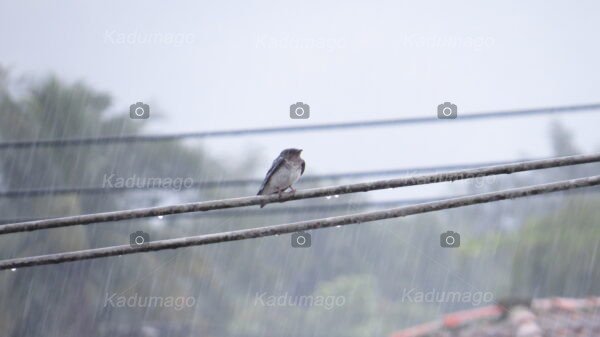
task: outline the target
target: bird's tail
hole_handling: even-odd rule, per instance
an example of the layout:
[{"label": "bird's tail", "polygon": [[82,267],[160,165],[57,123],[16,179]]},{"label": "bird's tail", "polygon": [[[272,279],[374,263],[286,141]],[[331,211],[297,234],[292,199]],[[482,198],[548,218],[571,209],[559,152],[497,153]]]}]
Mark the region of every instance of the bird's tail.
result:
[{"label": "bird's tail", "polygon": [[260,209],[261,208],[265,207],[266,204],[265,203],[261,203],[260,205]]}]

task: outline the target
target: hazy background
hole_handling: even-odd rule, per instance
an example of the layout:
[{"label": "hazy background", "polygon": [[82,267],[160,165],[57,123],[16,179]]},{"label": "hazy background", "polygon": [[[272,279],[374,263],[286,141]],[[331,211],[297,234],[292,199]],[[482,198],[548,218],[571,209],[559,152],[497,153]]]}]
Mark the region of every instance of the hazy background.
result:
[{"label": "hazy background", "polygon": [[[299,3],[275,1],[241,2],[215,2],[111,1],[93,2],[63,1],[55,3],[33,1],[0,2],[0,34],[2,62],[20,74],[57,74],[66,80],[81,80],[114,96],[113,113],[127,113],[129,105],[140,100],[152,105],[151,130],[158,133],[258,127],[433,115],[439,102],[450,101],[458,105],[459,113],[479,112],[596,102],[600,80],[595,74],[600,73],[597,16],[600,6],[596,1],[568,2],[547,1],[484,3],[473,1],[378,1],[373,3],[306,1]],[[547,117],[509,120],[299,134],[221,139],[206,142],[218,156],[235,155],[250,148],[260,149],[269,160],[285,146],[304,147],[310,173],[344,171],[349,169],[370,169],[514,159],[521,155],[546,156],[551,152],[543,137],[548,127]],[[589,151],[600,143],[595,132],[600,115],[578,115],[561,118],[567,127],[576,128],[576,144]],[[309,103],[312,111],[310,120],[289,120],[289,105],[298,101]],[[171,34],[184,42],[163,43],[143,42],[153,34]],[[362,160],[349,162],[345,156],[360,152]],[[139,37],[131,43],[118,39],[119,35]],[[385,157],[373,148],[394,153]]]},{"label": "hazy background", "polygon": [[[128,134],[153,134],[315,124],[437,115],[436,106],[446,100],[457,104],[460,118],[444,123],[141,144],[0,151],[0,190],[102,185],[104,175],[191,178],[196,182],[263,177],[275,156],[285,147],[303,147],[308,175],[512,160],[599,151],[600,112],[478,121],[460,121],[461,114],[593,103],[600,102],[600,49],[598,41],[600,2],[545,1],[486,3],[471,1],[284,2],[38,1],[0,2],[0,141],[46,139]],[[490,303],[406,302],[405,291],[491,293],[495,298],[599,295],[600,247],[598,188],[587,194],[561,194],[484,205],[397,220],[313,232],[312,248],[293,249],[287,236],[33,268],[0,273],[0,323],[6,336],[310,336],[375,336],[440,317],[445,313]],[[467,181],[267,206],[262,214],[255,208],[209,216],[187,215],[14,234],[0,237],[1,259],[129,243],[129,233],[143,229],[155,240],[296,221],[364,210],[357,203],[480,192],[598,174],[598,164],[486,179],[477,183]],[[189,202],[255,194],[258,186],[185,191],[161,190],[102,195],[68,195],[27,198],[0,198],[0,220],[57,216]],[[179,310],[162,307],[116,307],[106,304],[107,293],[131,296],[194,297],[196,305]],[[346,305],[337,308],[256,305],[256,293],[277,296],[342,296]],[[447,229],[462,233],[461,249],[441,249],[438,236]],[[312,106],[309,120],[291,120],[288,106],[300,100]],[[130,120],[129,105],[138,101],[151,104],[149,120]],[[285,207],[341,205],[342,209],[295,212]],[[299,183],[300,189],[357,180]]]}]

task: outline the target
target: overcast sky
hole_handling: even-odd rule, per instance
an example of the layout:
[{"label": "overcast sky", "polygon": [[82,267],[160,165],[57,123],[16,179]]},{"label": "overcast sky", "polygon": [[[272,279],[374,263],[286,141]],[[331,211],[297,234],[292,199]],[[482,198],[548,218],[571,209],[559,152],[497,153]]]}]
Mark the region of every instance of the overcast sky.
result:
[{"label": "overcast sky", "polygon": [[[600,3],[596,1],[505,1],[492,3],[476,1],[303,1],[299,2],[269,1],[0,1],[0,63],[13,69],[13,73],[37,76],[53,73],[69,81],[81,80],[114,96],[113,113],[128,113],[128,105],[139,100],[151,104],[151,119],[134,123],[150,123],[150,131],[160,133],[315,124],[359,120],[435,115],[437,104],[448,100],[458,105],[459,114],[466,113],[600,102],[600,48],[598,42]],[[471,122],[454,121],[442,124],[222,139],[205,142],[211,150],[223,158],[247,149],[259,149],[266,160],[264,171],[282,147],[303,147],[310,174],[503,160],[551,155],[547,134],[552,120],[557,118],[576,133],[577,146],[589,152],[600,147],[600,113]],[[289,105],[298,101],[310,104],[311,115],[309,120],[290,120]]]}]

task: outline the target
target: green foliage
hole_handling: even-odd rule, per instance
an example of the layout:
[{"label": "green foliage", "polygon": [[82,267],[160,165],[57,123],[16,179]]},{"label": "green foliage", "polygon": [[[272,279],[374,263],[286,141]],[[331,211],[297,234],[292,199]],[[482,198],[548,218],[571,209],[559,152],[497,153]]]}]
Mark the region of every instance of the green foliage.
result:
[{"label": "green foliage", "polygon": [[[128,296],[135,293],[165,294],[194,293],[189,288],[190,283],[172,274],[151,271],[177,266],[170,258],[169,252],[136,256],[127,261],[110,259],[21,270],[0,274],[0,306],[4,314],[0,315],[4,331],[13,336],[52,335],[89,335],[94,329],[95,316],[106,322],[144,322],[146,311],[106,307],[105,295],[114,292],[123,293]],[[227,172],[204,153],[201,147],[190,148],[177,143],[83,147],[43,148],[27,150],[5,150],[0,157],[0,182],[3,189],[22,189],[52,186],[102,186],[105,175],[193,178]],[[32,81],[17,95],[12,93],[9,87],[8,73],[3,72],[0,91],[0,139],[4,141],[88,137],[142,133],[144,124],[134,124],[125,111],[110,115],[111,101],[109,95],[95,91],[82,83],[66,84],[53,77],[38,82]],[[135,229],[130,221],[107,225],[77,227],[4,236],[0,238],[0,254],[5,258],[83,249],[93,247],[128,243],[129,233]],[[3,218],[31,218],[86,213],[135,207],[140,194],[133,193],[117,197],[98,195],[70,195],[36,198],[0,200],[0,212]],[[216,308],[218,315],[226,314],[227,308],[212,294],[219,294],[218,283],[195,282],[207,290],[198,296],[198,308]],[[168,320],[184,317],[209,331],[218,331],[215,327],[207,325],[204,319],[194,319],[194,311],[177,312],[156,310],[151,319]],[[168,190],[145,194],[143,205],[159,201],[161,195],[174,193]],[[197,259],[197,271],[193,276],[212,277],[210,270],[203,267],[203,259]],[[211,191],[194,192],[197,198],[211,198]],[[148,274],[152,275],[160,286],[144,282]],[[160,236],[161,229],[152,232]]]},{"label": "green foliage", "polygon": [[572,200],[567,206],[551,215],[543,218],[533,219],[528,222],[521,231],[513,269],[513,293],[526,296],[561,296],[582,297],[600,293],[600,228],[599,224],[600,214],[600,199],[579,197]]},{"label": "green foliage", "polygon": [[315,295],[333,299],[342,305],[331,308],[320,306],[311,308],[307,315],[307,326],[314,327],[315,331],[328,331],[331,327],[336,326],[336,336],[353,337],[366,336],[383,333],[382,328],[383,318],[379,314],[379,304],[381,300],[376,280],[370,275],[350,275],[348,276],[341,276],[331,281],[322,283],[315,291]]}]

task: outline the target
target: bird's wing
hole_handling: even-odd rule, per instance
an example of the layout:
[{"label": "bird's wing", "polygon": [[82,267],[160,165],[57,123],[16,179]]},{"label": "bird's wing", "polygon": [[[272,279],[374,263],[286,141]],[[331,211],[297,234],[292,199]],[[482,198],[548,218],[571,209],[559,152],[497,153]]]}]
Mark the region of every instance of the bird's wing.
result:
[{"label": "bird's wing", "polygon": [[302,160],[301,169],[301,175],[304,173],[306,165],[304,160]]},{"label": "bird's wing", "polygon": [[273,162],[271,167],[268,171],[260,187],[259,191],[257,195],[260,195],[263,191],[273,174],[282,166],[285,161],[285,160],[282,156],[278,156]]}]

